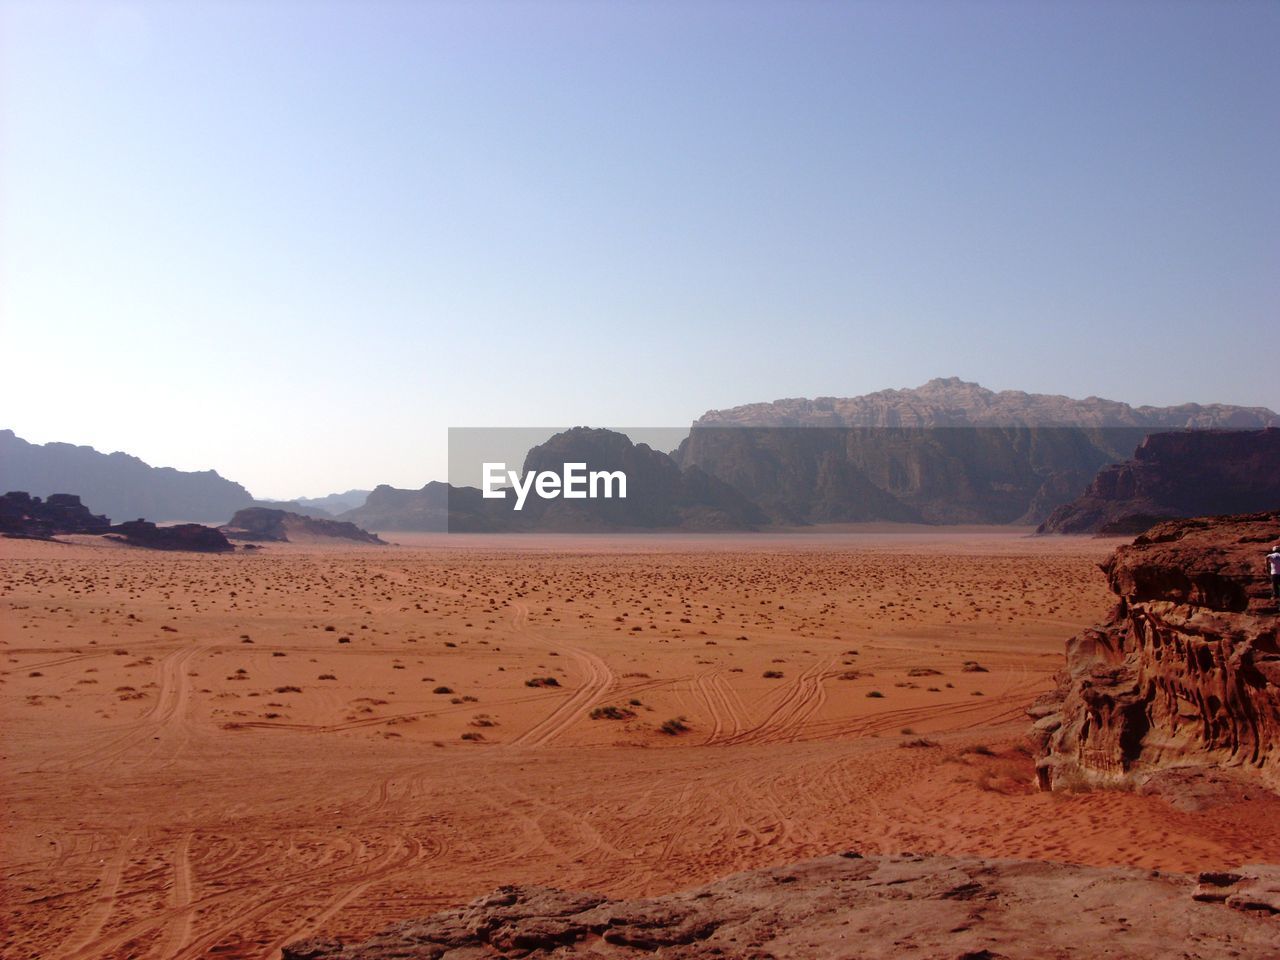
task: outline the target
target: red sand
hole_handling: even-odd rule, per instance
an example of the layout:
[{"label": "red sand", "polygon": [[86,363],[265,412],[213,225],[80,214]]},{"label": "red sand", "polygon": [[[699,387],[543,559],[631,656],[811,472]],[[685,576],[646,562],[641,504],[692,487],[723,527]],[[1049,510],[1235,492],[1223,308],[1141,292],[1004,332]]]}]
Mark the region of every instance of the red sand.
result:
[{"label": "red sand", "polygon": [[[1096,565],[1113,541],[1029,538],[995,531],[905,533],[889,529],[765,536],[465,537],[390,535],[401,547],[275,546],[229,557],[157,553],[115,546],[0,541],[3,674],[4,957],[273,957],[282,942],[316,932],[352,937],[516,881],[635,895],[666,893],[736,871],[838,851],[966,853],[1191,871],[1280,858],[1280,802],[1269,795],[1196,813],[1177,812],[1160,799],[1110,792],[1050,796],[1033,792],[1023,710],[1062,665],[1063,640],[1104,613],[1111,600]],[[688,730],[668,736],[660,725],[680,717]],[[622,719],[590,718],[599,707],[615,707]]]}]

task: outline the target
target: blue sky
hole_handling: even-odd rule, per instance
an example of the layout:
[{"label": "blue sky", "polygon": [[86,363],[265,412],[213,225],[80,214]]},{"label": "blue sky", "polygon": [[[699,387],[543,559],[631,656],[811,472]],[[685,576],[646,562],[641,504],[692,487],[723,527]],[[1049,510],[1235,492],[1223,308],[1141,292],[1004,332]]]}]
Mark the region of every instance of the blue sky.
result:
[{"label": "blue sky", "polygon": [[1276,353],[1280,268],[1280,3],[1249,3],[802,3],[17,3],[0,0],[0,319],[8,359],[0,383],[3,423],[31,441],[71,440],[187,469],[214,467],[263,496],[314,494],[384,482],[411,487],[444,475],[447,426],[552,424],[685,424],[707,409],[788,396],[852,395],[954,374],[999,389],[1106,396],[1135,403],[1229,402],[1280,407]]}]

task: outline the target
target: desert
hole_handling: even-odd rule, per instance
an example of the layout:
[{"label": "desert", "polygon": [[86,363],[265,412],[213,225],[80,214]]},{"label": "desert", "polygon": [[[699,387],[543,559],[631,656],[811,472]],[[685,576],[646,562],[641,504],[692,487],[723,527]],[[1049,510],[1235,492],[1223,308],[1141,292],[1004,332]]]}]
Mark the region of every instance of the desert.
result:
[{"label": "desert", "polygon": [[1027,706],[1054,688],[1066,639],[1100,618],[1112,600],[1100,565],[1119,540],[1030,537],[1019,528],[929,529],[887,526],[759,535],[503,536],[386,535],[395,546],[276,544],[229,555],[161,553],[73,534],[58,542],[3,540],[5,957],[277,957],[286,944],[315,935],[357,941],[392,923],[457,907],[502,885],[523,884],[626,898],[664,896],[736,873],[844,853],[1002,858],[1192,874],[1280,860],[1280,798],[1252,783],[1209,805],[1179,805],[1139,791],[1037,791]]}]

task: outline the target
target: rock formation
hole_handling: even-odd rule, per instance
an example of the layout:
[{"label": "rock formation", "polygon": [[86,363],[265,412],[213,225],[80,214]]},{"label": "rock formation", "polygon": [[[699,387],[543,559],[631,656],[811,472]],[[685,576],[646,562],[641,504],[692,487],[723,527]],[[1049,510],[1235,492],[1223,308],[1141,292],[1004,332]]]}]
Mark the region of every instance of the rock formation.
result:
[{"label": "rock formation", "polygon": [[340,539],[373,544],[385,544],[382,539],[350,522],[314,518],[283,510],[254,507],[238,510],[229,523],[219,529],[231,540],[288,542],[301,540]]},{"label": "rock formation", "polygon": [[204,552],[227,552],[235,549],[219,529],[198,524],[181,524],[163,526],[141,519],[111,526],[107,538],[121,541],[130,545],[153,549]]},{"label": "rock formation", "polygon": [[1157,430],[1225,428],[1254,429],[1280,424],[1280,416],[1267,409],[1194,404],[1165,408],[1139,407],[1097,398],[1082,400],[1009,391],[996,393],[954,378],[932,381],[915,390],[888,390],[849,399],[786,400],[709,412],[698,420],[675,457],[683,467],[696,466],[735,487],[781,523],[896,520],[937,523],[1040,523],[1056,507],[1076,495],[1103,466],[1124,459],[1150,433]]},{"label": "rock formation", "polygon": [[768,521],[766,515],[739,491],[697,467],[681,468],[670,456],[643,443],[633,443],[626,435],[609,430],[579,427],[559,433],[527,452],[522,471],[561,471],[565,462],[585,463],[587,471],[621,471],[627,476],[627,498],[573,500],[529,498],[521,515],[512,515],[516,521],[541,531],[634,530],[669,529],[698,530],[743,530]]},{"label": "rock formation", "polygon": [[47,539],[60,534],[102,534],[110,528],[110,521],[106,516],[94,515],[82,504],[79,496],[70,494],[51,494],[44,501],[25,492],[9,492],[0,498],[0,534],[13,537]]},{"label": "rock formation", "polygon": [[588,470],[622,470],[629,480],[626,499],[546,500],[530,495],[522,511],[514,511],[509,500],[483,498],[480,489],[433,482],[418,490],[403,490],[381,485],[371,492],[363,506],[338,517],[378,531],[489,532],[581,532],[619,530],[742,530],[767,521],[768,517],[737,490],[697,468],[681,469],[671,457],[614,431],[579,427],[562,432],[527,451],[522,472],[545,470],[560,472],[565,462],[585,463]]},{"label": "rock formation", "polygon": [[993,391],[954,377],[934,379],[915,389],[890,389],[852,398],[787,399],[706,412],[696,423],[705,426],[906,428],[1051,426],[1107,429],[1132,427],[1146,432],[1181,429],[1257,429],[1280,425],[1280,415],[1266,408],[1192,403],[1169,407],[1134,406],[1093,396],[1080,400],[1058,395],[1031,394],[1020,391]]},{"label": "rock formation", "polygon": [[1102,566],[1118,602],[1108,620],[1068,641],[1067,664],[1058,689],[1031,708],[1041,749],[1037,775],[1042,787],[1056,789],[1092,784],[1139,786],[1162,770],[1183,767],[1234,767],[1273,789],[1280,789],[1280,609],[1273,600],[1262,557],[1280,539],[1280,511],[1250,515],[1176,520],[1160,524],[1116,551]]},{"label": "rock formation", "polygon": [[[1280,867],[1253,867],[1195,878],[1135,869],[1097,868],[1052,863],[904,855],[865,857],[850,853],[735,875],[698,889],[650,899],[623,900],[537,887],[504,887],[459,909],[396,925],[357,945],[321,937],[286,945],[281,960],[475,960],[503,957],[679,958],[683,960],[812,960],[819,957],[909,957],[918,960],[1022,960],[1091,955],[1123,960],[1161,956],[1200,957],[1234,956],[1240,960],[1274,960],[1280,924]],[[1078,951],[1084,945],[1106,945],[1086,954]],[[1194,943],[1193,953],[1177,949]]]},{"label": "rock formation", "polygon": [[1039,528],[1038,533],[1076,533],[1137,534],[1163,519],[1208,515],[1248,513],[1280,507],[1280,427],[1253,431],[1184,431],[1151,435],[1137,448],[1132,459],[1104,467],[1082,496],[1056,509]]},{"label": "rock formation", "polygon": [[39,497],[66,490],[76,490],[83,499],[113,517],[147,517],[161,521],[178,520],[220,522],[238,509],[252,505],[253,499],[245,488],[218,475],[215,471],[189,472],[152,467],[135,457],[122,453],[103,454],[90,447],[63,443],[33,444],[15,436],[12,430],[0,430],[0,490],[26,490]]}]

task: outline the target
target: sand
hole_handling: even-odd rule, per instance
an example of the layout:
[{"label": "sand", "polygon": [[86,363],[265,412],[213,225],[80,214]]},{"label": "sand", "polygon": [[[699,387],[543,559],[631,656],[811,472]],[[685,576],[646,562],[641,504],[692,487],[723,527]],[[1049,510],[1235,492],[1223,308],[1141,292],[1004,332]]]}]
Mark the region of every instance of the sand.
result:
[{"label": "sand", "polygon": [[398,546],[275,545],[230,557],[159,553],[80,540],[69,545],[0,540],[0,708],[3,724],[3,957],[274,957],[284,942],[318,932],[355,939],[394,921],[461,903],[502,883],[545,884],[627,897],[660,895],[741,871],[849,850],[1013,857],[1194,872],[1280,858],[1280,801],[1265,792],[1196,812],[1177,811],[1162,799],[1110,792],[1047,795],[1033,791],[1025,709],[1061,666],[1064,639],[1101,618],[1111,601],[1097,565],[1115,541],[1029,538],[1016,531],[909,532],[882,528],[768,536],[456,537],[387,534]]}]

